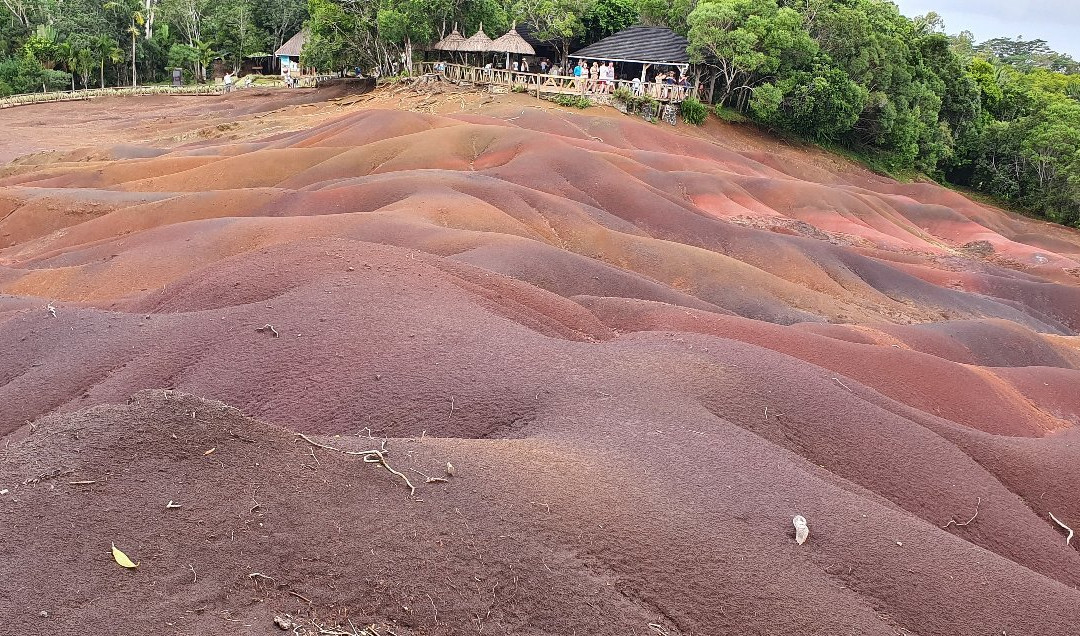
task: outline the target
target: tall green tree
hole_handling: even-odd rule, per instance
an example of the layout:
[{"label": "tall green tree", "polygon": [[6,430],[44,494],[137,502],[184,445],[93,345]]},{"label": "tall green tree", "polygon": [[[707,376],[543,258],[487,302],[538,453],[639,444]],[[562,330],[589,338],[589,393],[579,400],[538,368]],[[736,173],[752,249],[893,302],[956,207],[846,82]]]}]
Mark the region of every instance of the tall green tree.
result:
[{"label": "tall green tree", "polygon": [[802,17],[791,8],[779,8],[775,0],[705,0],[696,7],[688,18],[689,28],[688,38],[691,61],[715,69],[720,88],[716,102],[727,105],[732,98],[737,98],[740,106],[747,104],[752,90],[755,86],[772,80],[784,66],[795,67],[807,64],[816,52],[816,46],[802,27]]},{"label": "tall green tree", "polygon": [[124,53],[117,45],[114,39],[107,35],[99,35],[92,39],[90,47],[93,52],[95,60],[99,66],[99,71],[100,87],[105,89],[105,68],[106,64],[117,64],[123,61],[124,57]]},{"label": "tall green tree", "polygon": [[587,9],[582,19],[583,29],[583,35],[586,41],[594,42],[634,25],[639,20],[639,11],[633,0],[595,0]]},{"label": "tall green tree", "polygon": [[535,28],[535,35],[539,40],[557,43],[564,62],[568,62],[571,43],[584,33],[585,27],[583,20],[589,9],[589,0],[517,0],[513,9],[514,15]]},{"label": "tall green tree", "polygon": [[137,64],[137,41],[141,34],[145,21],[143,14],[137,3],[116,1],[110,1],[103,5],[106,10],[114,11],[130,19],[130,24],[125,30],[130,39],[131,45],[131,69],[132,87],[136,87],[138,83]]}]

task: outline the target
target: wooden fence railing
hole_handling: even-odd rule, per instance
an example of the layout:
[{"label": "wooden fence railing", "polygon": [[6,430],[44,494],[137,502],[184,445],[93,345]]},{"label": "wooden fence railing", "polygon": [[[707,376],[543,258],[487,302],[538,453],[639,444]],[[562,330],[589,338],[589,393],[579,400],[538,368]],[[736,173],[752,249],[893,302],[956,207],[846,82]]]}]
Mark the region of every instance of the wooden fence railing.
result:
[{"label": "wooden fence railing", "polygon": [[88,100],[97,97],[143,95],[219,95],[223,93],[223,85],[203,84],[178,87],[164,86],[119,87],[87,89],[72,91],[63,91],[23,94],[0,98],[0,109],[32,104],[55,102]]},{"label": "wooden fence railing", "polygon": [[436,73],[453,81],[502,86],[511,90],[516,87],[520,87],[533,94],[572,94],[588,96],[608,96],[620,87],[624,87],[635,95],[651,97],[660,102],[680,102],[688,98],[697,96],[696,88],[650,82],[643,83],[637,80],[594,80],[587,78],[520,72],[504,69],[491,69],[440,62],[418,62],[415,69],[418,74]]}]

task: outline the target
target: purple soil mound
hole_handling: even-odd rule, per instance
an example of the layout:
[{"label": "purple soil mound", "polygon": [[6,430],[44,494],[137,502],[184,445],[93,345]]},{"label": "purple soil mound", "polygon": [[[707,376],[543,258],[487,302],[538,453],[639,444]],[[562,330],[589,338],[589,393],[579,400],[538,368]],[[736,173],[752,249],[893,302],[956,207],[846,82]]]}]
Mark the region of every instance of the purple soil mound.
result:
[{"label": "purple soil mound", "polygon": [[[1065,526],[1080,529],[1080,234],[1013,216],[928,184],[896,184],[791,148],[767,152],[721,130],[677,131],[623,119],[495,106],[481,114],[451,116],[362,109],[295,131],[233,141],[206,137],[180,147],[139,147],[118,135],[107,148],[21,161],[0,178],[0,521],[7,530],[0,544],[0,623],[16,634],[277,634],[274,621],[295,633],[462,634],[1074,634],[1080,605],[1080,539],[1067,543]],[[240,98],[210,102],[216,115],[266,110]],[[129,571],[112,560],[111,543],[140,564]],[[809,521],[809,542],[795,543],[795,515]]]}]

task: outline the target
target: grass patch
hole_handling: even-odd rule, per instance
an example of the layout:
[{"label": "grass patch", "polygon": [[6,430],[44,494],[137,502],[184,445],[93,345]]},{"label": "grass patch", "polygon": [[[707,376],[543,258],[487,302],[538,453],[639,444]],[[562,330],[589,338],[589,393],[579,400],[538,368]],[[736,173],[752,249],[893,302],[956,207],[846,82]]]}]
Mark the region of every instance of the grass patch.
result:
[{"label": "grass patch", "polygon": [[714,110],[717,117],[722,120],[731,123],[737,123],[741,124],[746,123],[752,123],[751,119],[742,113],[734,109],[721,105],[717,105]]}]

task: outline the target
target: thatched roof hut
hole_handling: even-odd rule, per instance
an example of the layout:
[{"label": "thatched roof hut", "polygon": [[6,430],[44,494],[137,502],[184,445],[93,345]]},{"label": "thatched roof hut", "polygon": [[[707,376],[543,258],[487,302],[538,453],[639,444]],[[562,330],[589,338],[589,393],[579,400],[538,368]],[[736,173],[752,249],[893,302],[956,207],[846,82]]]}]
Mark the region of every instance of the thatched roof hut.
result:
[{"label": "thatched roof hut", "polygon": [[509,70],[511,68],[510,61],[511,54],[520,55],[534,55],[536,50],[524,39],[518,34],[515,24],[510,31],[496,39],[492,42],[490,50],[497,52],[504,52],[506,56],[505,68]]},{"label": "thatched roof hut", "polygon": [[488,52],[492,51],[491,46],[493,42],[489,36],[483,30],[482,22],[477,32],[472,36],[466,39],[461,45],[459,50],[467,52]]},{"label": "thatched roof hut", "polygon": [[463,50],[462,47],[466,40],[459,32],[455,26],[452,32],[444,38],[435,44],[433,48],[437,50],[454,52]]},{"label": "thatched roof hut", "polygon": [[498,52],[504,52],[509,54],[524,55],[535,55],[534,47],[529,44],[517,31],[516,26],[509,31],[492,42],[490,50]]}]

